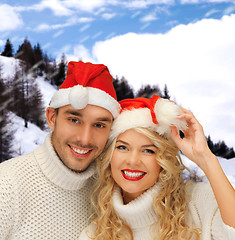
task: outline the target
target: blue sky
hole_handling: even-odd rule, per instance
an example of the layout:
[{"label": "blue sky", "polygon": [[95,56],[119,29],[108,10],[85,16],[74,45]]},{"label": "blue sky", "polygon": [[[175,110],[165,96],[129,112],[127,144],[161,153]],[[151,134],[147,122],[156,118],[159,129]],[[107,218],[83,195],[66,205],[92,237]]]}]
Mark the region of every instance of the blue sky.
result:
[{"label": "blue sky", "polygon": [[72,54],[74,46],[80,44],[89,49],[91,49],[95,42],[110,39],[110,38],[132,32],[141,34],[146,33],[165,33],[175,26],[181,24],[189,24],[205,18],[211,18],[220,19],[223,15],[235,13],[235,8],[234,1],[210,1],[184,0],[180,1],[166,0],[138,0],[134,1],[100,0],[66,0],[62,1],[56,0],[38,0],[34,1],[26,0],[21,1],[13,0],[1,0],[0,7],[0,46],[2,50],[6,38],[11,38],[15,51],[26,36],[34,46],[38,41],[44,49],[55,58],[63,52],[66,54]]},{"label": "blue sky", "polygon": [[40,43],[41,47],[52,57],[59,59],[64,52],[68,60],[82,60],[106,64],[113,76],[125,77],[136,91],[144,84],[159,85],[161,89],[167,84],[173,100],[192,111],[203,125],[206,135],[210,135],[214,141],[223,139],[230,146],[235,148],[235,66],[235,0],[125,0],[121,1],[115,0],[19,0],[0,0],[0,50],[1,52],[8,37],[13,42],[15,52],[26,36],[33,45]]}]

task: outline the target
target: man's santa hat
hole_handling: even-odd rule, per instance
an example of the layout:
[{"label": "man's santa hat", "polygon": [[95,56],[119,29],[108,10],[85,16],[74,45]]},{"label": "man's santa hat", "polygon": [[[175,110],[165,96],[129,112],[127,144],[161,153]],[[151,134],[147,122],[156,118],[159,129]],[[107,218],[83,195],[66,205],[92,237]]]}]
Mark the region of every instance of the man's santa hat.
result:
[{"label": "man's santa hat", "polygon": [[181,108],[174,103],[166,99],[161,98],[157,95],[153,95],[153,97],[149,99],[141,97],[134,99],[126,99],[119,102],[121,106],[121,112],[118,117],[114,121],[111,130],[109,141],[110,144],[113,140],[113,139],[117,137],[122,133],[129,129],[140,127],[147,128],[158,133],[160,135],[168,139],[171,137],[171,131],[170,126],[175,126],[179,130],[183,130],[187,129],[187,122],[183,119],[178,119],[178,117],[182,112]]},{"label": "man's santa hat", "polygon": [[57,92],[53,96],[49,105],[49,106],[53,108],[57,108],[71,104],[75,109],[81,109],[85,108],[87,104],[99,106],[106,109],[111,112],[114,118],[118,115],[120,110],[120,106],[117,101],[116,92],[113,85],[113,78],[109,72],[108,68],[102,64],[93,64],[89,62],[85,63],[81,61],[77,62],[72,61],[68,63],[67,76]]}]

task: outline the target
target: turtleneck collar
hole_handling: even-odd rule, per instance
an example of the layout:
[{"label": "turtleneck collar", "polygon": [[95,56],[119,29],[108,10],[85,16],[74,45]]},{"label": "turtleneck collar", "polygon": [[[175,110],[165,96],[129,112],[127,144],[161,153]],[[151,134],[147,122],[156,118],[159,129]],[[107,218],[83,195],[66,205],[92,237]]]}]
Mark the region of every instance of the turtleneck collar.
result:
[{"label": "turtleneck collar", "polygon": [[124,205],[120,187],[116,185],[114,189],[112,201],[115,209],[121,218],[125,220],[127,223],[132,229],[149,227],[150,226],[155,222],[157,221],[157,218],[155,214],[152,206],[153,202],[153,195],[157,194],[159,188],[157,183],[155,185],[146,191],[141,195],[137,198],[128,203],[129,204]]},{"label": "turtleneck collar", "polygon": [[46,138],[44,144],[35,149],[34,152],[35,157],[42,171],[47,178],[53,183],[61,188],[65,189],[66,190],[78,190],[82,188],[86,183],[87,180],[94,174],[96,169],[96,165],[94,161],[90,166],[89,166],[87,170],[81,173],[76,173],[67,168],[61,161],[58,157],[51,143],[51,132]]}]

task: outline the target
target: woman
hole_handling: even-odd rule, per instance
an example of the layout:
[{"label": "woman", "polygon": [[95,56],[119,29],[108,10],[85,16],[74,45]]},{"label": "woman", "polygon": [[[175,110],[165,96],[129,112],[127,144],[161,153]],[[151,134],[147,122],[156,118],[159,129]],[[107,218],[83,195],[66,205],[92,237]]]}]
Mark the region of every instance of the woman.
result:
[{"label": "woman", "polygon": [[[109,141],[109,147],[102,158],[98,160],[99,176],[92,198],[93,208],[94,213],[92,219],[92,223],[82,233],[79,239],[129,239],[142,240],[155,239],[177,239],[230,240],[235,239],[235,190],[226,177],[217,159],[209,149],[201,126],[191,112],[179,107],[170,101],[154,96],[150,99],[142,98],[124,100],[120,102],[122,109],[121,113],[114,122]],[[202,169],[211,184],[206,183],[184,182],[182,172],[185,168],[180,160],[179,149]],[[184,137],[180,138],[179,129],[184,133]]]}]

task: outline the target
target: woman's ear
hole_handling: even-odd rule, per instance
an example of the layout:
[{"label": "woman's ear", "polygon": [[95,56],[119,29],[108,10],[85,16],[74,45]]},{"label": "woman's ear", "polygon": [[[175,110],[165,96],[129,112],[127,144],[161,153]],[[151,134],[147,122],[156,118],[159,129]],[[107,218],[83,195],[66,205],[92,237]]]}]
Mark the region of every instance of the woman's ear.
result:
[{"label": "woman's ear", "polygon": [[51,130],[54,131],[56,119],[57,112],[56,109],[49,107],[46,109],[46,116],[48,124]]}]

